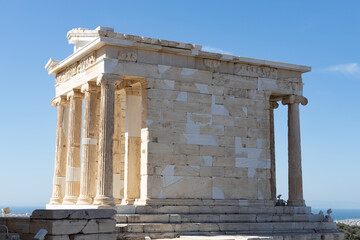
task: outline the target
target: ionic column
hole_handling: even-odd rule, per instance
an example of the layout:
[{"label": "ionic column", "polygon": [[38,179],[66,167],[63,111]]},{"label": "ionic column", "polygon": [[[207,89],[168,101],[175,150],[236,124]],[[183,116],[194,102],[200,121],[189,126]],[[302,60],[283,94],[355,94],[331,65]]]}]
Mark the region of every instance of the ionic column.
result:
[{"label": "ionic column", "polygon": [[68,101],[70,98],[70,114],[69,118],[68,139],[67,159],[66,178],[66,189],[63,204],[76,204],[79,195],[80,189],[80,148],[81,140],[82,106],[82,95],[79,89],[75,89],[68,94]]},{"label": "ionic column", "polygon": [[57,121],[56,138],[55,159],[54,170],[53,187],[53,191],[52,196],[50,200],[50,204],[60,204],[62,203],[65,190],[66,163],[67,151],[67,136],[68,120],[69,110],[68,103],[65,96],[61,96],[53,100],[51,104],[55,107],[56,106],[58,107],[57,112]]},{"label": "ionic column", "polygon": [[271,164],[270,173],[271,175],[270,180],[271,194],[271,198],[272,200],[276,200],[276,175],[275,156],[275,145],[274,126],[274,109],[278,108],[279,104],[278,103],[274,101],[270,101],[270,110],[269,108],[270,114],[270,154]]},{"label": "ionic column", "polygon": [[292,95],[283,98],[282,102],[284,105],[288,105],[288,167],[289,195],[288,206],[305,206],[305,202],[303,198],[302,174],[301,159],[301,147],[300,130],[299,107],[299,103],[306,105],[308,101],[305,97]]},{"label": "ionic column", "polygon": [[82,166],[81,171],[80,194],[77,204],[92,204],[93,200],[95,196],[96,170],[97,147],[96,128],[96,121],[97,99],[97,90],[98,88],[94,82],[89,82],[82,86],[82,91],[85,95],[84,100],[84,116],[83,127],[82,150]]},{"label": "ionic column", "polygon": [[120,80],[119,76],[114,75],[104,74],[98,78],[98,83],[101,87],[100,112],[99,137],[98,164],[98,174],[97,189],[96,196],[94,200],[94,204],[98,205],[102,205],[104,207],[111,207],[115,206],[113,195],[113,145],[114,123],[114,103],[115,87],[116,81]]},{"label": "ionic column", "polygon": [[95,137],[98,141],[97,140],[96,157],[97,155],[96,160],[95,179],[96,183],[95,186],[95,193],[96,191],[97,180],[98,172],[98,159],[99,153],[98,155],[99,147],[99,134],[100,116],[100,90],[97,95],[97,100],[96,119],[96,137]]}]

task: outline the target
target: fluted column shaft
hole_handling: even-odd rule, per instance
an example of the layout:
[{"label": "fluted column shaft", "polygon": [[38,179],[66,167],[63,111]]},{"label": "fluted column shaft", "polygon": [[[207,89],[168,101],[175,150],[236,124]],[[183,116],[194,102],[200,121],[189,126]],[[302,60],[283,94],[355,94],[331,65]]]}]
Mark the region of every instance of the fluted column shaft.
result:
[{"label": "fluted column shaft", "polygon": [[52,105],[58,107],[57,112],[57,121],[56,138],[55,159],[54,170],[53,187],[53,191],[52,196],[50,200],[50,204],[61,204],[63,200],[63,197],[65,193],[65,184],[66,168],[67,146],[67,138],[68,116],[69,110],[65,95],[60,97],[53,100]]},{"label": "fluted column shaft", "polygon": [[114,122],[113,155],[113,194],[115,203],[120,204],[121,202],[122,196],[121,192],[123,191],[124,175],[124,158],[123,160],[124,155],[124,151],[122,148],[124,141],[122,131],[124,127],[123,120],[124,116],[124,112],[122,109],[122,102],[124,98],[124,93],[116,90],[115,95],[115,99]]},{"label": "fluted column shaft", "polygon": [[96,129],[96,120],[97,98],[97,88],[96,83],[90,82],[82,86],[82,91],[85,95],[84,100],[84,114],[83,127],[82,150],[82,164],[81,173],[80,192],[80,196],[77,203],[80,204],[92,204],[93,200],[95,196],[96,170],[97,146]]},{"label": "fluted column shaft", "polygon": [[80,148],[81,140],[82,106],[82,95],[79,89],[75,89],[68,94],[68,99],[70,99],[70,110],[68,134],[68,143],[66,177],[66,189],[63,204],[76,204],[79,195],[80,189]]},{"label": "fluted column shaft", "polygon": [[106,74],[98,78],[98,83],[101,87],[100,112],[99,136],[98,169],[97,193],[94,202],[95,205],[109,206],[110,207],[115,205],[113,195],[113,145],[114,123],[114,108],[115,86],[115,82],[111,79],[115,77],[108,77]]},{"label": "fluted column shaft", "polygon": [[288,169],[289,193],[288,206],[304,206],[305,202],[303,198],[302,171],[301,162],[301,148],[300,129],[299,106],[299,102],[303,105],[307,105],[307,99],[301,96],[290,95],[282,100],[283,104],[288,106]]},{"label": "fluted column shaft", "polygon": [[276,172],[275,153],[275,143],[274,124],[274,109],[278,108],[279,104],[277,102],[271,101],[270,102],[270,110],[269,108],[270,114],[270,155],[271,163],[270,174],[271,172],[270,180],[271,194],[271,198],[272,200],[276,200]]}]

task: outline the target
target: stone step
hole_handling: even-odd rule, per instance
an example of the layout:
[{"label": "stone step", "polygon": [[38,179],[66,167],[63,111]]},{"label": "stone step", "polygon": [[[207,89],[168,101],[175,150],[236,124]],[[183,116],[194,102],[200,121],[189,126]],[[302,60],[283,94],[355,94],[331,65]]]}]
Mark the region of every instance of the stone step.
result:
[{"label": "stone step", "polygon": [[118,233],[117,236],[117,240],[144,240],[146,236],[147,237],[150,237],[151,240],[158,239],[171,239],[176,238],[180,235],[178,233],[172,232],[159,232],[157,233]]},{"label": "stone step", "polygon": [[[213,235],[181,235],[176,238],[182,240],[239,240],[259,240],[263,239],[270,240],[268,239],[279,240],[288,240],[292,239],[301,240],[320,240],[324,239],[329,240],[344,240],[344,233],[309,233],[303,232],[301,233],[286,233],[276,234],[252,235],[245,235],[241,234],[237,235],[227,235],[216,233]],[[171,240],[167,238],[163,240]]]},{"label": "stone step", "polygon": [[304,231],[302,232],[278,233],[268,234],[247,234],[232,232],[199,232],[195,234],[194,232],[186,232],[179,234],[180,233],[170,232],[144,233],[118,233],[117,238],[119,240],[143,240],[147,237],[150,237],[152,240],[157,239],[161,239],[168,240],[176,238],[177,239],[182,240],[249,240],[247,239],[255,240],[268,239],[279,240],[320,240],[324,239],[331,240],[344,240],[344,233],[320,233],[308,232]]},{"label": "stone step", "polygon": [[117,223],[217,223],[224,222],[222,223],[231,222],[317,222],[322,221],[324,215],[307,215],[303,214],[299,215],[281,214],[282,215],[262,214],[116,214],[115,217]]},{"label": "stone step", "polygon": [[235,232],[250,233],[254,232],[259,233],[263,232],[266,233],[289,232],[316,231],[334,231],[336,228],[336,224],[329,222],[284,222],[252,223],[228,223],[138,223],[116,224],[116,232],[127,233],[145,233],[168,232],[175,232],[179,233],[186,232]]},{"label": "stone step", "polygon": [[201,206],[175,205],[170,206],[148,205],[117,205],[117,212],[120,214],[158,214],[162,213],[177,214],[211,213],[216,214],[220,213],[225,214],[237,213],[246,214],[293,214],[291,215],[310,214],[311,212],[311,207],[291,207],[287,206],[283,207],[282,206],[274,207],[250,207],[230,205]]}]

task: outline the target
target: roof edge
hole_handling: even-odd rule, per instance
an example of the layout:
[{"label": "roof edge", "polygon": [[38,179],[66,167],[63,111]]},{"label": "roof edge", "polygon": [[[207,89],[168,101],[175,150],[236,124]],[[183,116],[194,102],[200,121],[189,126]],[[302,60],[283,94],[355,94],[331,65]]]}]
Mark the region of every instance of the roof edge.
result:
[{"label": "roof edge", "polygon": [[[77,50],[62,61],[57,61],[51,58],[48,62],[45,67],[50,75],[54,75],[59,71],[65,67],[80,59],[85,55],[105,45],[125,46],[126,47],[148,49],[154,51],[160,51],[165,47],[167,52],[173,52],[178,55],[181,48],[181,55],[194,56],[206,59],[212,59],[226,62],[241,63],[263,66],[267,66],[275,68],[297,71],[303,73],[309,72],[312,68],[309,66],[273,61],[238,56],[204,51],[201,50],[201,45],[170,41],[125,34],[113,32],[113,28],[103,27],[98,27],[95,32],[100,33],[96,38],[94,35],[95,30],[79,29],[71,30],[69,33],[73,31],[80,31],[83,33],[88,31],[91,32],[91,37],[89,37],[89,42],[84,46]],[[102,29],[106,34],[102,35]]]}]

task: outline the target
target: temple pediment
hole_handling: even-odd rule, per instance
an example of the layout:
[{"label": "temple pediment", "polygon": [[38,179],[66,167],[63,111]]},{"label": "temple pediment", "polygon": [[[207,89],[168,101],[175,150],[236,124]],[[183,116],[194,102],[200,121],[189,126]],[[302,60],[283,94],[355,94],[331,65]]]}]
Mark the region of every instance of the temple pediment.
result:
[{"label": "temple pediment", "polygon": [[47,63],[46,62],[45,68],[48,72],[52,70],[50,69],[52,69],[59,64],[60,61],[55,60],[52,58],[50,58]]}]

